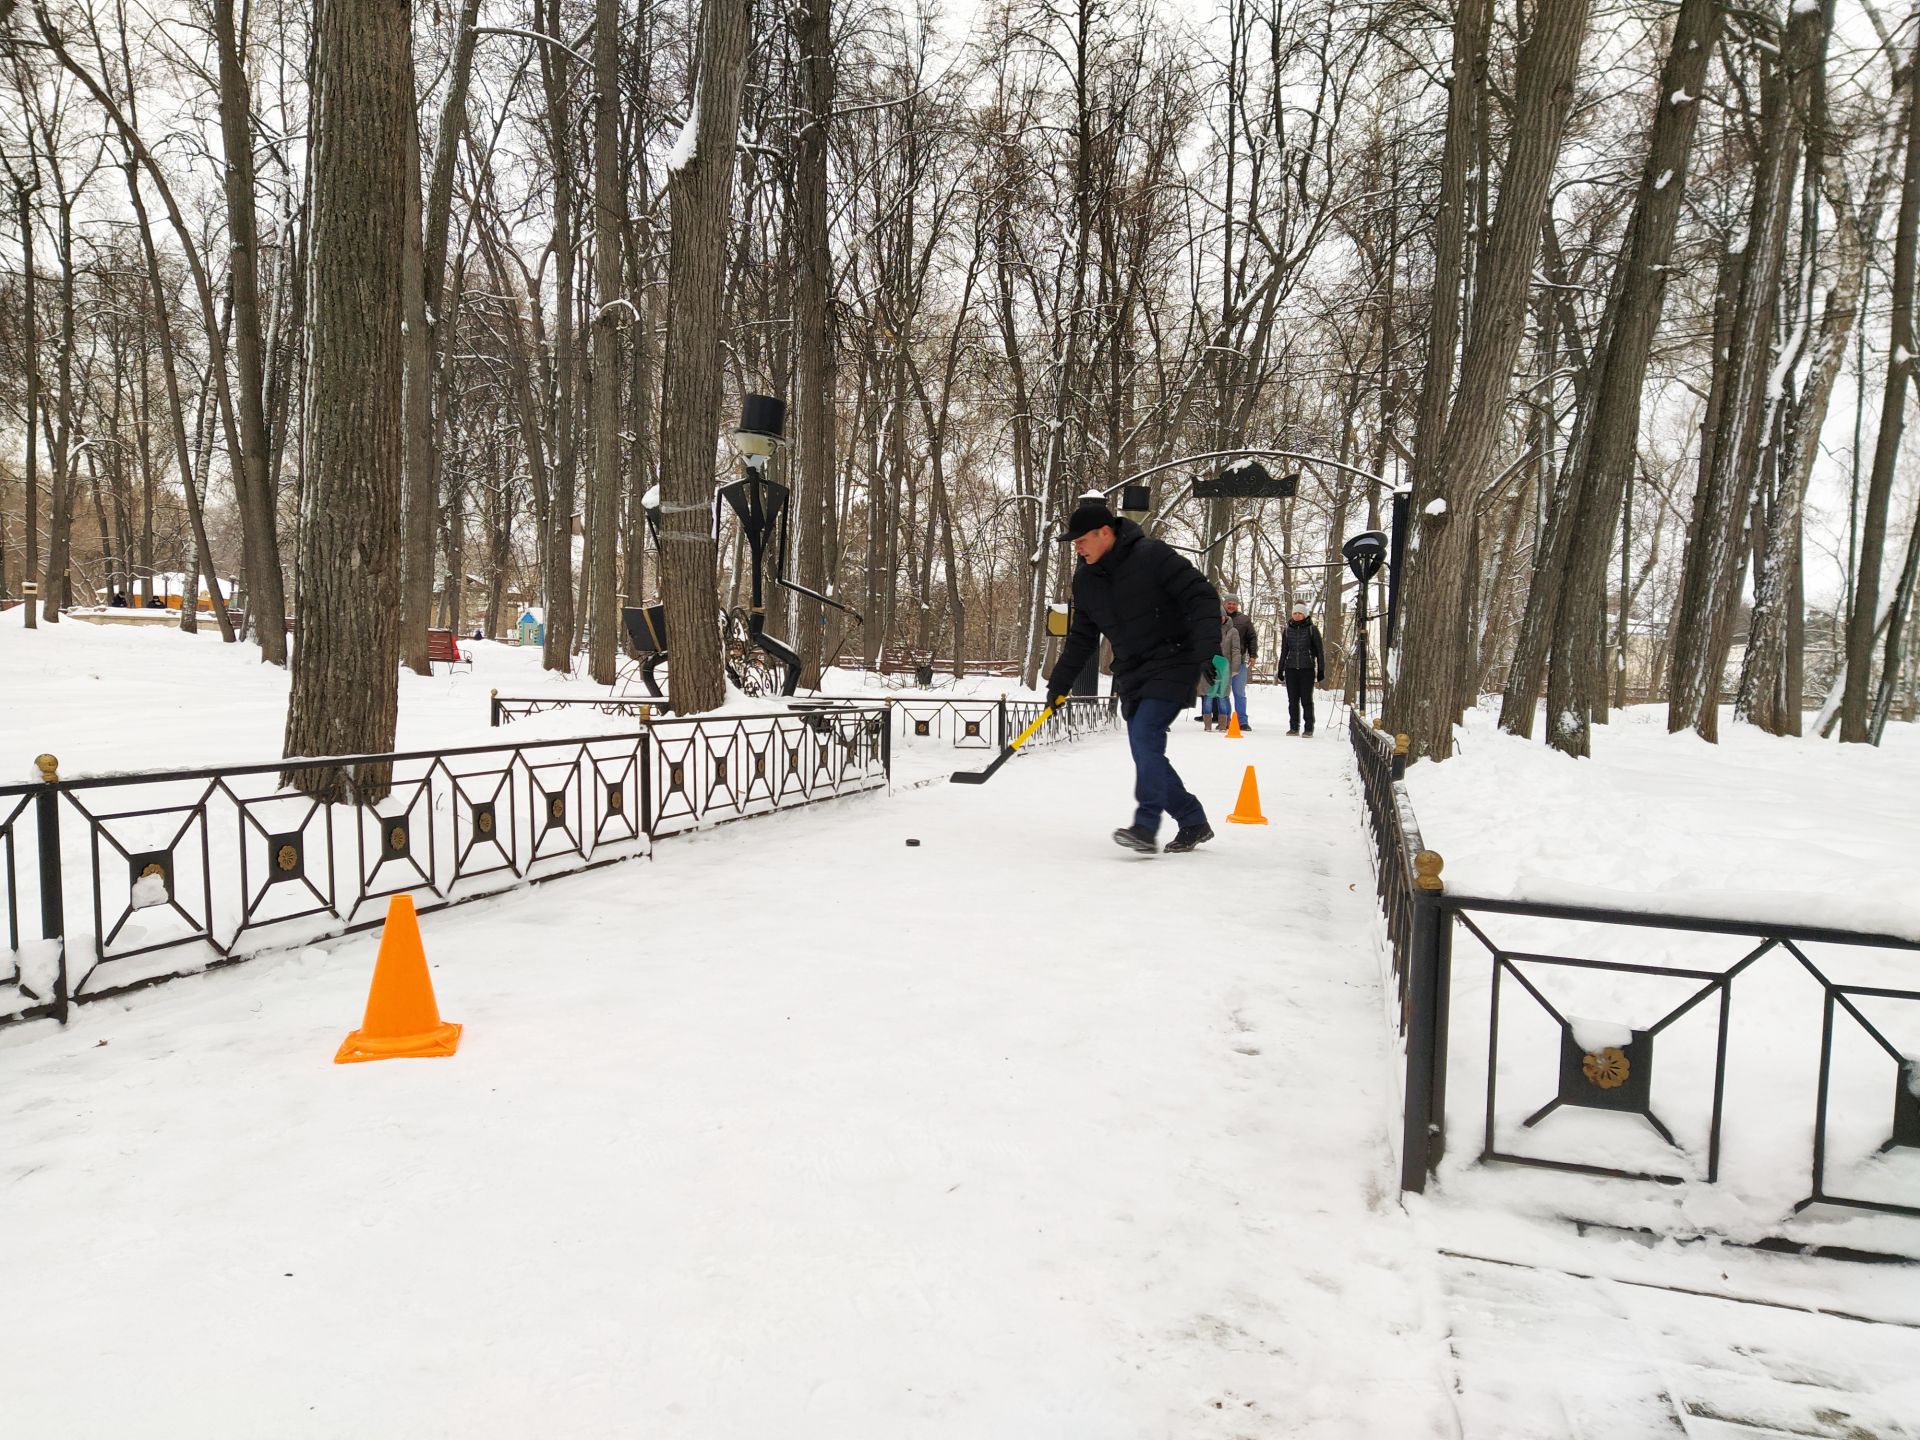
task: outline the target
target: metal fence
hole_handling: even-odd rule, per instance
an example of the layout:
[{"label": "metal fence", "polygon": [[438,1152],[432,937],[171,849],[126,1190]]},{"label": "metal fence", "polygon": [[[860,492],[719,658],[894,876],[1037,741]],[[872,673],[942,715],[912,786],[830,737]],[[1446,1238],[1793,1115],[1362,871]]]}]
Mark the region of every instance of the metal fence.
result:
[{"label": "metal fence", "polygon": [[654,716],[665,716],[671,708],[662,700],[621,697],[503,697],[495,689],[490,696],[490,726],[497,728],[516,720],[547,712],[587,711],[612,717],[644,721]]},{"label": "metal fence", "polygon": [[[1406,740],[1381,733],[1355,712],[1348,726],[1375,845],[1377,888],[1386,923],[1406,1063],[1401,1188],[1420,1192],[1445,1152],[1449,1133],[1448,1074],[1475,1076],[1479,1161],[1662,1183],[1717,1183],[1737,1145],[1748,1175],[1771,1163],[1782,1126],[1807,1126],[1806,1185],[1791,1208],[1820,1203],[1920,1217],[1920,1157],[1896,1163],[1891,1152],[1920,1150],[1920,989],[1911,988],[1915,940],[1840,928],[1470,896],[1446,889],[1441,857],[1424,846],[1403,782]],[[1477,1014],[1456,1014],[1455,935],[1486,961],[1486,987],[1470,986]],[[1750,1119],[1731,1139],[1726,1118],[1735,1103]]]},{"label": "metal fence", "polygon": [[71,1006],[380,923],[379,902],[404,892],[428,911],[646,854],[656,836],[884,786],[892,752],[885,708],[869,704],[820,713],[661,720],[626,734],[300,761],[299,770],[341,777],[350,803],[324,804],[283,785],[286,762],[60,780],[53,756],[41,756],[42,783],[0,787],[0,865],[4,871],[6,953],[0,956],[0,1025],[49,1016],[65,1021]]},{"label": "metal fence", "polygon": [[[852,706],[879,706],[887,710],[889,728],[895,740],[945,740],[954,749],[996,750],[1005,746],[1041,713],[1043,701],[1005,698],[962,698],[901,693],[874,702],[857,697],[817,696],[788,701],[794,713],[828,712]],[[537,714],[581,710],[659,724],[667,712],[661,703],[616,697],[506,697],[496,694],[491,697],[491,721],[496,728]],[[1063,710],[1028,743],[1032,745],[1052,744],[1112,728],[1118,717],[1117,701],[1111,696],[1071,697]]]}]

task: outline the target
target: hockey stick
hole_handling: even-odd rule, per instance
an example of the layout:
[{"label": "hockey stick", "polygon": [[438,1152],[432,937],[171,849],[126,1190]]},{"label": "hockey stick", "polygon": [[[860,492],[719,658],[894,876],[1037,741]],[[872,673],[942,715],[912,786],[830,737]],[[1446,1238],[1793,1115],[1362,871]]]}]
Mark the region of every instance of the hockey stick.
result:
[{"label": "hockey stick", "polygon": [[953,772],[950,783],[983,784],[1012,757],[1015,752],[1034,735],[1055,712],[1054,706],[1048,704],[1028,727],[984,770]]}]

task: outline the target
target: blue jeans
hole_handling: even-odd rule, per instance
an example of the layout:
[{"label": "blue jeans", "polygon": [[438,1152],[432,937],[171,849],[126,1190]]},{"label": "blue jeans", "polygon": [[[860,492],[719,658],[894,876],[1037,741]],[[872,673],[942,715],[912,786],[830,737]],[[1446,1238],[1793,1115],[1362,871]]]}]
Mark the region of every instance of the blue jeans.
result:
[{"label": "blue jeans", "polygon": [[1172,700],[1142,699],[1131,702],[1131,713],[1127,715],[1128,738],[1136,769],[1136,809],[1134,825],[1156,835],[1164,814],[1170,814],[1180,827],[1207,823],[1202,805],[1186,788],[1166,758],[1167,733],[1177,716],[1184,711],[1184,704]]},{"label": "blue jeans", "polygon": [[[1249,675],[1249,667],[1244,664],[1231,676],[1230,683],[1235,714],[1243,727],[1248,726],[1247,700],[1246,691]],[[1221,713],[1225,713],[1223,706]]]}]

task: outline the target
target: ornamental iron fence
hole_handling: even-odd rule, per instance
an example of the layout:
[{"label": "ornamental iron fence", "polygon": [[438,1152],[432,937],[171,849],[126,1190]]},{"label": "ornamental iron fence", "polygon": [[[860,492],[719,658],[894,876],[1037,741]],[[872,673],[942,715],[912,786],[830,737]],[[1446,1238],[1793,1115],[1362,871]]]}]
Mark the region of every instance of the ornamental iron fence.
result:
[{"label": "ornamental iron fence", "polygon": [[[891,747],[883,706],[842,706],[830,712],[658,720],[627,734],[61,780],[53,756],[40,756],[41,783],[0,787],[0,844],[7,950],[0,958],[0,1026],[38,1018],[68,1019],[70,1007],[381,923],[367,911],[393,895],[412,894],[423,913],[646,854],[657,836],[885,786]],[[346,802],[325,804],[285,784],[290,771],[340,781]]]},{"label": "ornamental iron fence", "polygon": [[[1917,942],[1906,937],[1823,926],[1472,896],[1446,888],[1441,857],[1425,847],[1403,782],[1407,742],[1380,732],[1355,711],[1348,727],[1375,849],[1377,890],[1386,926],[1406,1068],[1401,1139],[1402,1189],[1421,1191],[1445,1154],[1449,1131],[1448,1076],[1477,1081],[1479,1161],[1667,1184],[1718,1183],[1736,1154],[1745,1188],[1790,1199],[1795,1212],[1817,1204],[1920,1217],[1920,993],[1910,979]],[[1774,1173],[1783,1129],[1806,1135],[1806,1186],[1789,1196]],[[1477,973],[1456,984],[1453,951],[1457,934],[1486,959],[1484,990]],[[1747,1026],[1735,1022],[1737,988]]]},{"label": "ornamental iron fence", "polygon": [[[0,893],[5,899],[5,950],[0,952],[0,1028],[41,1017],[67,1021],[72,1007],[383,923],[379,902],[408,893],[421,914],[648,854],[655,840],[686,831],[883,787],[891,777],[895,736],[944,739],[955,748],[1003,747],[1030,702],[899,697],[880,703],[826,698],[760,714],[674,718],[650,702],[602,698],[517,700],[493,696],[494,725],[547,710],[581,708],[641,721],[627,733],[62,780],[54,756],[39,756],[40,783],[0,786]],[[1077,700],[1046,740],[1074,738],[1113,722],[1111,700]],[[344,802],[322,803],[287,783],[296,771],[320,788],[337,779]]]},{"label": "ornamental iron fence", "polygon": [[[797,698],[786,702],[796,714],[827,712],[863,705],[887,709],[889,730],[896,741],[945,740],[952,749],[996,750],[1004,747],[1042,711],[1043,701],[897,694],[877,702],[854,697],[822,696]],[[644,724],[661,724],[668,712],[662,703],[621,697],[508,697],[495,694],[490,698],[491,722],[496,728],[537,714],[580,710],[635,719]],[[1028,743],[1032,746],[1056,743],[1112,727],[1118,719],[1117,702],[1110,696],[1071,698],[1064,709]]]}]

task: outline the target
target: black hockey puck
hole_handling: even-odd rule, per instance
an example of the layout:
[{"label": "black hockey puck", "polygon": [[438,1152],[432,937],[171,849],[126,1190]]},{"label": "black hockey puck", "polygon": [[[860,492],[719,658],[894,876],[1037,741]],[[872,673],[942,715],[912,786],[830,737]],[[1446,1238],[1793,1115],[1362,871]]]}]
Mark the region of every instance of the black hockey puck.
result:
[{"label": "black hockey puck", "polygon": [[921,843],[919,839],[915,838],[909,838],[904,841],[907,847],[918,847]]}]

